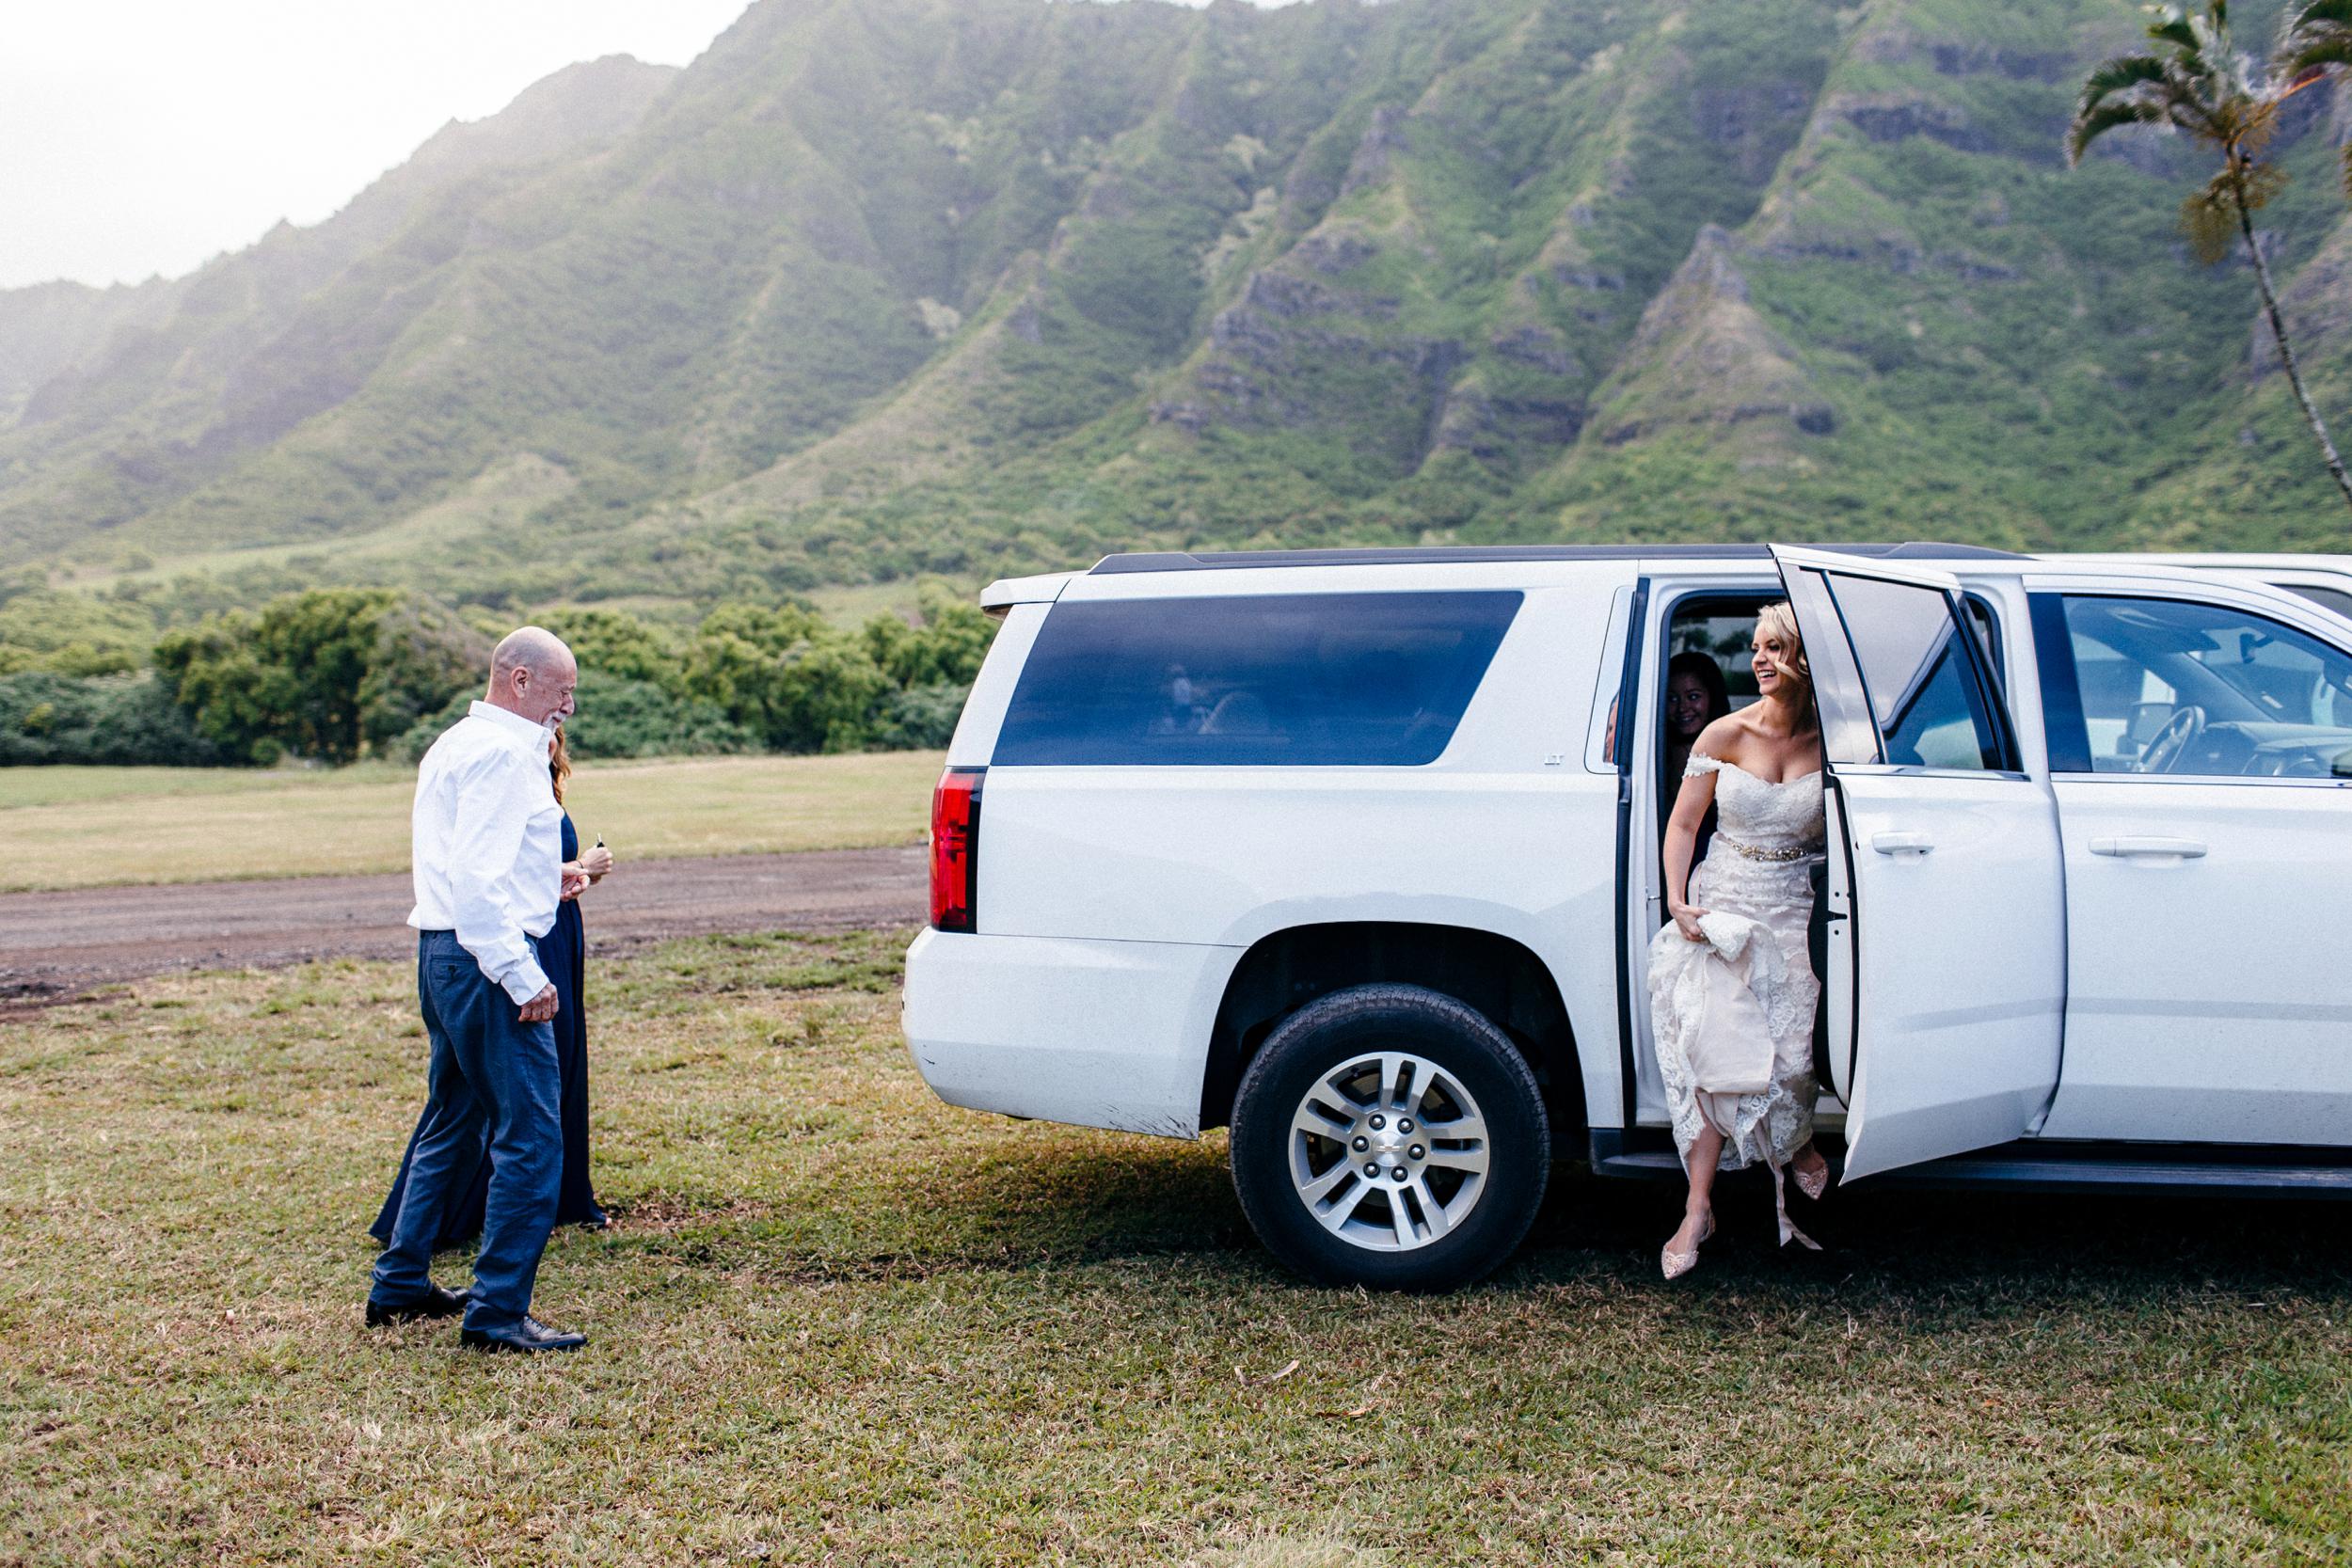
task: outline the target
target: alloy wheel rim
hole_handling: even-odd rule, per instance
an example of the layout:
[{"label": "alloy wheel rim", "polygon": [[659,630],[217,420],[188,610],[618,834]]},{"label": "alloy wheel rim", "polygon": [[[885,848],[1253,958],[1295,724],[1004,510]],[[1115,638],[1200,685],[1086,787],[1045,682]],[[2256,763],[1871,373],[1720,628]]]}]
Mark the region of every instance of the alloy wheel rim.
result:
[{"label": "alloy wheel rim", "polygon": [[1430,1245],[1460,1227],[1483,1197],[1488,1182],[1488,1135],[1482,1111],[1457,1076],[1429,1059],[1408,1052],[1381,1051],[1350,1057],[1324,1074],[1302,1095],[1292,1118],[1287,1140],[1288,1165],[1297,1198],[1319,1226],[1342,1241],[1368,1251],[1404,1252]]}]

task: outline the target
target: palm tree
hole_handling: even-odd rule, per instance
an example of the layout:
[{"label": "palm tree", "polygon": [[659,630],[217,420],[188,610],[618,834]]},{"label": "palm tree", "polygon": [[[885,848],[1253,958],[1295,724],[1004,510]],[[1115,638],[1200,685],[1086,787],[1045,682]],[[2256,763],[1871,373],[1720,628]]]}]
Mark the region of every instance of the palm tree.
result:
[{"label": "palm tree", "polygon": [[[2278,58],[2265,68],[2230,49],[2227,0],[2209,0],[2196,15],[2165,6],[2146,31],[2155,50],[2107,60],[2088,76],[2065,139],[2070,165],[2076,165],[2093,141],[2110,130],[2131,125],[2164,125],[2184,133],[2221,155],[2221,171],[2182,204],[2181,224],[2195,255],[2209,265],[2224,258],[2233,238],[2242,238],[2287,377],[2339,488],[2352,506],[2352,482],[2303,383],[2284,326],[2266,261],[2255,234],[2250,214],[2266,204],[2285,183],[2285,172],[2265,158],[2284,99],[2321,79],[2327,64],[2352,59],[2351,18],[2352,0],[2313,0],[2292,15]],[[2342,53],[2294,64],[2296,39],[2307,52],[2334,47]]]}]

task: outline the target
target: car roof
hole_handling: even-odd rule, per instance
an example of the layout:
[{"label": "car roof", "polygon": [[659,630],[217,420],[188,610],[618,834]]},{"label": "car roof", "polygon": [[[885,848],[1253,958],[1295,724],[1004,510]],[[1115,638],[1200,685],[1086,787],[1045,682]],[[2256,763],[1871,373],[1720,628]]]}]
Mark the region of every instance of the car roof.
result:
[{"label": "car roof", "polygon": [[[1504,545],[1190,552],[1135,552],[1104,556],[1087,575],[1364,565],[1422,565],[1627,560],[1769,561],[1771,547],[1762,544],[1612,544],[1604,545]],[[1893,544],[1837,544],[1804,547],[1883,560],[2024,562],[2031,558],[1982,546],[1928,542]]]},{"label": "car roof", "polygon": [[[1071,583],[1088,578],[1328,567],[1498,566],[1518,563],[1626,562],[1686,562],[1692,567],[1771,567],[1771,546],[1760,543],[1684,544],[1626,543],[1585,545],[1517,545],[1296,549],[1250,551],[1132,552],[1104,556],[1091,568],[992,581],[979,594],[980,607],[996,615],[1023,602],[1054,602]],[[2213,554],[2054,552],[2030,555],[1955,543],[1915,541],[1899,543],[1815,545],[1801,547],[1856,558],[1939,566],[1966,577],[2010,576],[2041,569],[2084,569],[2102,574],[2122,568],[2140,575],[2193,581],[2218,568],[2249,575],[2291,568],[2334,574],[2352,564],[2352,557]]]},{"label": "car roof", "polygon": [[2301,571],[2352,576],[2352,555],[2312,553],[2186,552],[2054,552],[2039,558],[2057,563],[2150,564],[2215,568],[2244,572]]}]

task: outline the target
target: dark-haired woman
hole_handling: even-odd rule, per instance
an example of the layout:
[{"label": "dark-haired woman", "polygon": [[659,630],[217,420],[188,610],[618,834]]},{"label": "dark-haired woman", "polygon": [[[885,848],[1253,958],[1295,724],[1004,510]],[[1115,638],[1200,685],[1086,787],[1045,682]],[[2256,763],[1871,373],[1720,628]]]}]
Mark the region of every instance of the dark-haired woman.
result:
[{"label": "dark-haired woman", "polygon": [[1723,670],[1714,658],[1699,651],[1688,651],[1673,656],[1667,673],[1664,772],[1670,790],[1678,785],[1697,738],[1707,726],[1732,711]]},{"label": "dark-haired woman", "polygon": [[[556,1225],[579,1224],[600,1229],[610,1222],[594,1196],[590,1177],[587,1075],[584,1010],[584,928],[577,901],[580,892],[611,872],[612,853],[600,844],[581,853],[575,826],[566,811],[562,823],[564,890],[553,927],[534,942],[538,963],[559,993],[559,1009],[552,1022],[559,1060],[564,1155]],[[470,1180],[453,1180],[447,1190],[451,1195],[434,1243],[437,1251],[459,1247],[482,1231],[491,1165],[485,1152]],[[415,1141],[415,1134],[371,1233],[380,1243],[388,1243],[404,1195]],[[561,805],[572,768],[561,729],[551,741],[549,764],[554,796]]]}]

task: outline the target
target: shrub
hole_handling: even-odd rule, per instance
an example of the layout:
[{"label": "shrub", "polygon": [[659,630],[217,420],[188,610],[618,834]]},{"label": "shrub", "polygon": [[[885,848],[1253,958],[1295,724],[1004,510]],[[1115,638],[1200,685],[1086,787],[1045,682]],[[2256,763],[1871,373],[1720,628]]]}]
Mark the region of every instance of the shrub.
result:
[{"label": "shrub", "polygon": [[718,704],[731,720],[751,731],[771,749],[790,752],[856,750],[865,743],[870,711],[888,688],[887,679],[857,641],[826,625],[814,611],[795,605],[775,609],[733,603],[720,607],[706,619],[690,652],[687,680],[691,690]]},{"label": "shrub", "polygon": [[565,726],[572,756],[582,759],[743,752],[758,750],[757,738],[731,721],[714,703],[675,695],[649,681],[619,677],[597,670],[582,670],[577,696],[578,710]]},{"label": "shrub", "polygon": [[413,765],[419,762],[442,733],[467,715],[475,693],[462,692],[436,712],[425,716],[384,747],[383,753],[388,759]]},{"label": "shrub", "polygon": [[191,715],[173,702],[165,685],[150,673],[82,677],[35,671],[0,676],[0,765],[72,764],[118,766],[219,766],[235,759],[199,730]]},{"label": "shrub", "polygon": [[342,764],[406,734],[424,715],[439,710],[487,669],[488,646],[447,608],[428,599],[382,590],[314,590],[274,599],[255,615],[234,610],[163,638],[155,647],[156,669],[174,700],[194,716],[198,728],[237,760],[266,763],[284,751]]},{"label": "shrub", "polygon": [[900,688],[945,684],[967,686],[977,676],[996,627],[977,607],[929,588],[921,594],[922,623],[913,626],[894,616],[881,615],[867,620],[860,638],[877,667]]},{"label": "shrub", "polygon": [[[576,697],[577,711],[564,726],[572,756],[578,760],[692,754],[724,754],[758,751],[757,738],[732,721],[715,705],[695,699],[675,697],[652,683],[617,677],[600,671],[582,670]],[[468,713],[473,695],[469,690],[418,722],[385,749],[387,755],[415,764],[437,737]]]},{"label": "shrub", "polygon": [[0,586],[0,675],[41,670],[67,675],[93,675],[129,673],[141,667],[154,630],[149,617],[137,608],[112,604],[79,594],[12,582]]},{"label": "shrub", "polygon": [[773,750],[796,752],[942,745],[993,635],[994,626],[980,611],[940,594],[925,594],[925,620],[914,626],[888,614],[873,617],[854,635],[835,630],[805,606],[722,605],[705,620],[689,650],[684,681],[695,694],[708,698]]},{"label": "shrub", "polygon": [[877,750],[943,750],[949,742],[970,690],[970,685],[942,682],[924,685],[890,694],[883,702],[870,744]]},{"label": "shrub", "polygon": [[568,644],[583,673],[593,671],[604,675],[656,686],[674,696],[687,695],[682,641],[670,631],[621,611],[591,609],[549,611],[538,622]]}]

